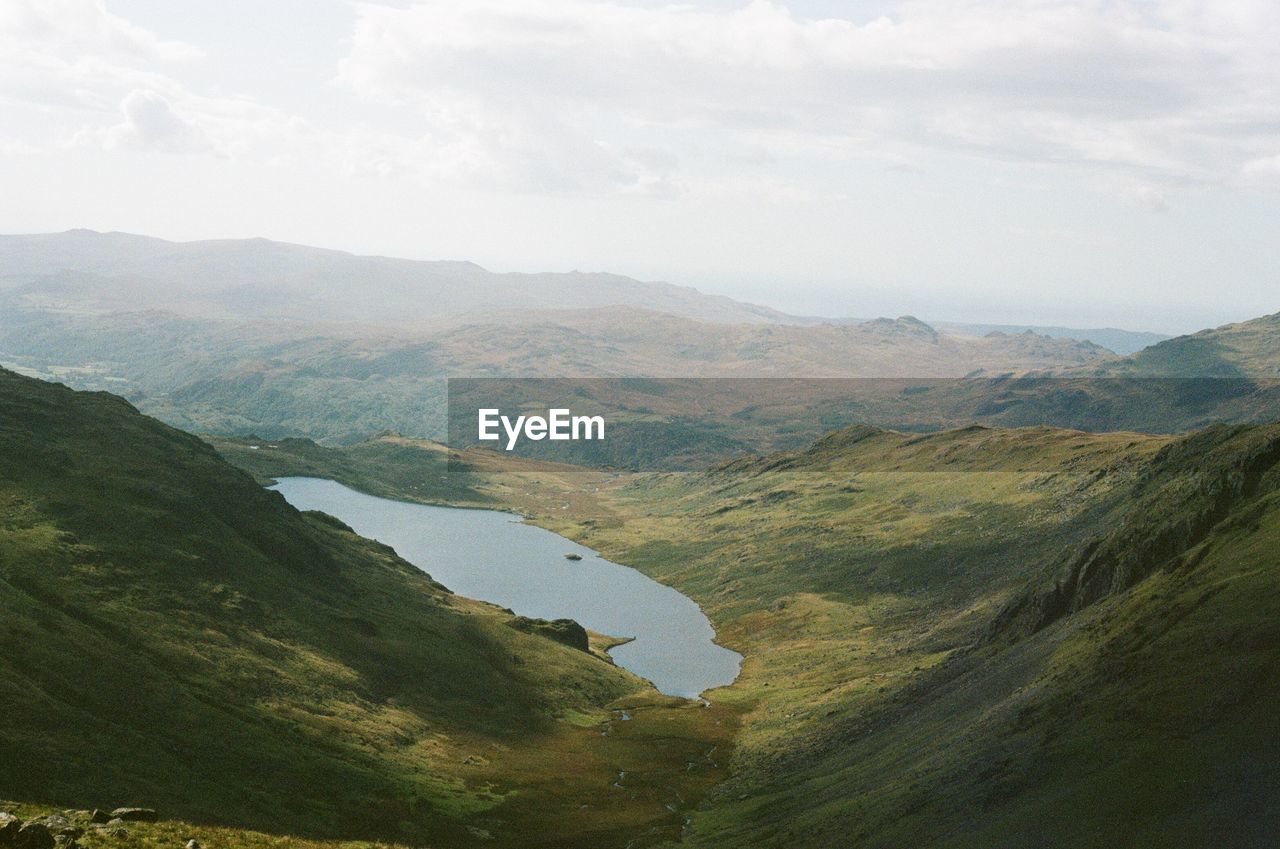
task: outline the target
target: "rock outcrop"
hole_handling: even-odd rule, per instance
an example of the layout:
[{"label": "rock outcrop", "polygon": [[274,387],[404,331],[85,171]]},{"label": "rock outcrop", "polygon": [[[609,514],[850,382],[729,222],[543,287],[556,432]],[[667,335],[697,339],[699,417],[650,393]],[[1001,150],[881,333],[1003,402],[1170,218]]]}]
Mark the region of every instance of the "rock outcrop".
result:
[{"label": "rock outcrop", "polygon": [[509,622],[511,627],[524,632],[543,636],[584,652],[589,652],[589,637],[582,625],[571,619],[558,619],[551,621],[521,616],[517,616]]},{"label": "rock outcrop", "polygon": [[128,832],[119,825],[125,821],[154,822],[159,818],[153,809],[130,807],[116,809],[109,815],[100,810],[84,811],[70,810],[25,821],[10,812],[0,811],[0,849],[81,849],[78,839],[86,834],[86,827],[93,829],[95,833],[113,837],[128,837]]}]

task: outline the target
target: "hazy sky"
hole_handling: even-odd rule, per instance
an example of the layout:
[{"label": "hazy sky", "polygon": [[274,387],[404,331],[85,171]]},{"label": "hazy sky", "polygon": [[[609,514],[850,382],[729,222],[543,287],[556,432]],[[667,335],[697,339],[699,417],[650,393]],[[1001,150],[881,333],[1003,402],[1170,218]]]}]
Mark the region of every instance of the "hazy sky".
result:
[{"label": "hazy sky", "polygon": [[804,313],[1099,325],[1182,331],[1280,310],[1280,4],[1272,0],[957,0],[655,3],[642,0],[439,0],[353,3],[330,0],[0,0],[0,232],[32,232],[91,226],[181,239],[256,236],[400,256],[471,259],[498,270],[606,270],[694,285]]}]

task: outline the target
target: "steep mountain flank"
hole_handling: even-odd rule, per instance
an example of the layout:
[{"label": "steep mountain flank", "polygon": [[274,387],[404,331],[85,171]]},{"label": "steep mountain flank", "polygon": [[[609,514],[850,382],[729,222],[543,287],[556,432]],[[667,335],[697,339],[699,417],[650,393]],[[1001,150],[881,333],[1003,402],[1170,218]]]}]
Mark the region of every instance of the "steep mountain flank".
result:
[{"label": "steep mountain flank", "polygon": [[1267,510],[1268,499],[1280,486],[1280,429],[1216,426],[1167,446],[1154,458],[1130,496],[1104,525],[1105,532],[1076,551],[1058,582],[1011,605],[996,621],[996,628],[1035,631],[1065,615],[1132,587],[1159,569],[1187,568],[1200,553],[1203,542],[1231,516],[1238,521],[1256,521],[1256,514]]},{"label": "steep mountain flank", "polygon": [[[1037,587],[1059,551],[1074,552],[1068,577],[995,614],[988,637],[946,636],[925,623],[947,619],[946,606],[887,631],[896,636],[893,650],[919,659],[882,693],[825,709],[830,723],[811,726],[762,751],[760,762],[744,759],[723,811],[708,815],[696,845],[807,845],[981,847],[996,845],[1250,847],[1264,845],[1280,822],[1280,648],[1280,428],[1219,428],[1164,445],[1112,493],[1091,496],[1096,508],[1064,516],[1048,534],[1028,521],[1037,511],[1022,508],[1012,550]],[[945,465],[936,464],[907,485],[918,497],[945,486]],[[846,452],[863,445],[896,459],[884,436],[862,432]],[[931,577],[912,586],[913,593],[937,600],[947,583]],[[1075,463],[1084,477],[1116,477],[1118,466]],[[813,709],[800,701],[783,701],[797,716]],[[952,529],[949,550],[971,543]],[[931,501],[917,500],[912,512],[929,514]]]}]

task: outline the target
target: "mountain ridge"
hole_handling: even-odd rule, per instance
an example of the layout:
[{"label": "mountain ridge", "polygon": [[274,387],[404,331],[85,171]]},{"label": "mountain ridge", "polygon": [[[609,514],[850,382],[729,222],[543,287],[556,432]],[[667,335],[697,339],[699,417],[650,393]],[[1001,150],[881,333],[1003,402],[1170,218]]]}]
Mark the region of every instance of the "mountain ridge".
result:
[{"label": "mountain ridge", "polygon": [[[326,276],[320,260],[337,263],[354,272],[391,274],[402,284],[415,268],[420,272],[419,284],[439,286],[452,282],[510,293],[500,285],[503,281],[543,288],[561,300],[553,304],[516,300],[507,309],[637,306],[715,323],[790,324],[800,326],[862,324],[870,319],[794,314],[681,285],[643,281],[609,272],[492,272],[467,260],[414,260],[381,255],[367,255],[260,238],[175,241],[117,231],[101,232],[81,228],[57,233],[0,235],[0,281],[6,275],[24,278],[28,286],[47,278],[27,294],[76,283],[66,272],[97,274],[97,284],[108,285],[120,275],[202,276],[211,262],[222,270],[228,288],[259,283],[228,261],[237,258],[255,264],[258,273],[280,273],[300,265],[316,284]],[[1120,329],[972,323],[928,320],[929,324],[947,333],[980,336],[993,332],[1021,332],[1028,329],[1041,335],[1093,343],[1125,355],[1168,336]],[[403,312],[403,306],[377,314],[358,310],[335,311],[311,300],[306,307],[338,320],[381,320],[392,325],[424,320],[426,315]],[[432,304],[436,310],[454,316],[479,309],[493,312],[504,308],[498,296],[481,303],[473,299],[451,306],[447,299]],[[223,299],[194,311],[188,303],[183,314],[235,314],[249,304],[237,303],[233,293],[224,293]],[[608,288],[613,300],[601,299],[580,284]],[[303,315],[298,303],[289,315],[296,318]],[[281,311],[283,304],[272,303],[270,308]]]},{"label": "mountain ridge", "polygon": [[491,272],[470,261],[417,260],[365,255],[261,239],[229,239],[177,242],[131,234],[83,231],[0,237],[0,275],[10,278],[8,286],[29,306],[58,307],[74,295],[81,309],[109,312],[135,308],[138,303],[192,317],[358,321],[398,326],[443,319],[479,309],[522,309],[540,307],[643,306],[716,323],[766,323],[799,320],[772,309],[668,283],[648,282],[605,272]]}]

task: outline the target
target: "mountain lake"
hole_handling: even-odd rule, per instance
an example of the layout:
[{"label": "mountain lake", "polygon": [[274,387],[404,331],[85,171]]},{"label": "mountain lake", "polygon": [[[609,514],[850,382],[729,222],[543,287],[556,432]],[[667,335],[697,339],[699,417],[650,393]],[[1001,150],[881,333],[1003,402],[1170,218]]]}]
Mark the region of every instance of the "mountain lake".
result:
[{"label": "mountain lake", "polygon": [[569,618],[598,633],[635,639],[609,650],[614,663],[648,680],[663,694],[696,699],[706,690],[732,683],[738,676],[742,655],[714,643],[715,631],[695,601],[631,568],[607,561],[593,551],[505,512],[420,505],[367,495],[327,479],[282,476],[273,487],[299,510],[318,510],[338,518],[362,535],[393,547],[399,555],[454,592],[505,607],[520,615],[545,619]]}]

